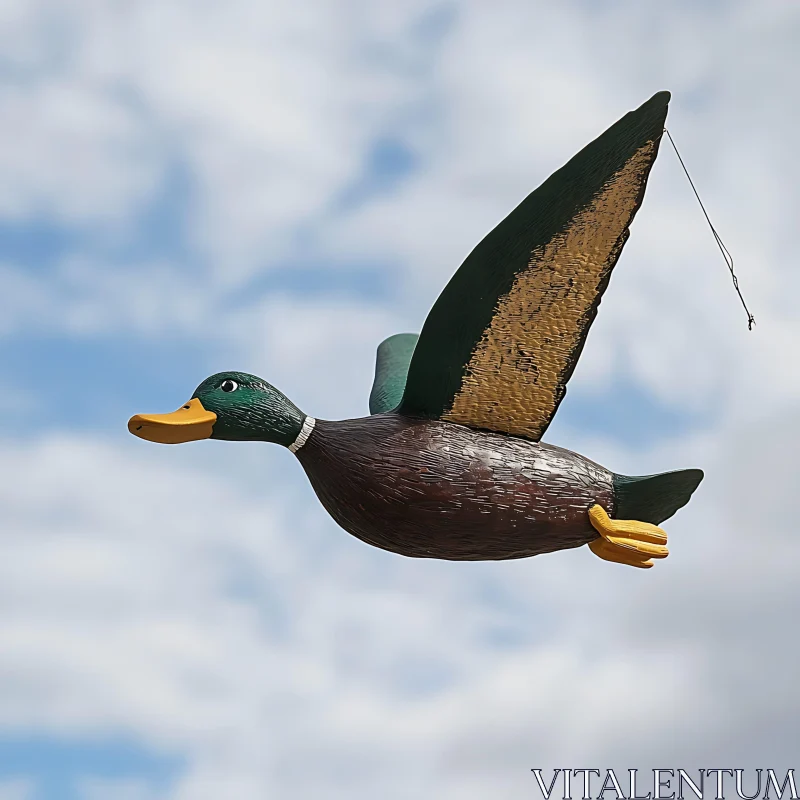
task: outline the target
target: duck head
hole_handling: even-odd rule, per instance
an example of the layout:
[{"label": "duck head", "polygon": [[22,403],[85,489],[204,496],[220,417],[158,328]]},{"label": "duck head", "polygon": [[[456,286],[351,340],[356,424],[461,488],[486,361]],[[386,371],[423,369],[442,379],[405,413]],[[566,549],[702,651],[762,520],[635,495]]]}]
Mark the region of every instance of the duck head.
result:
[{"label": "duck head", "polygon": [[265,441],[290,446],[297,441],[307,417],[277,389],[257,376],[238,372],[222,372],[205,379],[197,388],[189,401],[176,411],[166,414],[137,414],[129,420],[128,431],[145,440],[168,444],[174,444],[209,438],[236,441]]}]

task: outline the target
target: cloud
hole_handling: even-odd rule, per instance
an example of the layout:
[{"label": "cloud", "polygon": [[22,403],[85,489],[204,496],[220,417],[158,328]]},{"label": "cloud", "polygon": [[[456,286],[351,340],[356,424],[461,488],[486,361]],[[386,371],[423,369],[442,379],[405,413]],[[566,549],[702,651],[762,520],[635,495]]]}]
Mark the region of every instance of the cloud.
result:
[{"label": "cloud", "polygon": [[[299,223],[317,216],[358,170],[362,149],[382,134],[397,106],[408,103],[417,52],[428,46],[414,26],[428,14],[423,3],[407,3],[402,13],[366,13],[355,26],[335,1],[318,4],[313,15],[296,15],[276,4],[256,8],[245,2],[230,3],[223,12],[207,4],[202,14],[190,2],[170,6],[150,2],[97,9],[92,3],[75,3],[67,13],[42,2],[18,15],[14,33],[27,46],[12,48],[9,57],[16,68],[7,84],[1,168],[5,190],[0,206],[13,215],[40,213],[82,225],[118,223],[141,208],[176,158],[186,165],[196,189],[190,240],[225,268],[222,279],[234,279],[286,253]],[[401,33],[398,43],[387,37],[386,23]]]},{"label": "cloud", "polygon": [[106,798],[113,797],[119,800],[157,800],[159,791],[155,791],[145,782],[124,779],[114,780],[92,779],[84,782],[82,788],[82,797],[86,800],[106,800]]},{"label": "cloud", "polygon": [[5,800],[29,800],[34,796],[30,782],[25,780],[9,780],[0,783],[0,799]]}]

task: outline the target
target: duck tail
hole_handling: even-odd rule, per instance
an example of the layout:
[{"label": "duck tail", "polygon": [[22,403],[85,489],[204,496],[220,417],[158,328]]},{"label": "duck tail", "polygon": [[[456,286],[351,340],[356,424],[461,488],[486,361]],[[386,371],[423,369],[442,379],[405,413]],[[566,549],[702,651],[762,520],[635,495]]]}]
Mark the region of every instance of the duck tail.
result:
[{"label": "duck tail", "polygon": [[688,503],[693,493],[704,477],[703,471],[699,469],[687,469],[646,476],[627,476],[615,474],[613,480],[616,503],[615,518],[643,521],[658,525]]}]

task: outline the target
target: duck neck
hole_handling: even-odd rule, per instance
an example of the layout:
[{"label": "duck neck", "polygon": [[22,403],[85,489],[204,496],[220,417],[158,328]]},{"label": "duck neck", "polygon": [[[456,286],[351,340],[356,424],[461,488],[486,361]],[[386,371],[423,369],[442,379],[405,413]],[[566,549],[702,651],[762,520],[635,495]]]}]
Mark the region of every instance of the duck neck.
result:
[{"label": "duck neck", "polygon": [[280,392],[271,387],[268,392],[260,392],[245,405],[226,409],[224,414],[219,414],[212,437],[227,440],[250,441],[261,441],[283,445],[295,452],[304,444],[314,426],[315,420],[305,414]]},{"label": "duck neck", "polygon": [[298,441],[302,445],[308,437],[310,431],[304,434],[304,430],[311,424],[311,419],[283,395],[277,391],[266,396],[256,405],[254,424],[258,434],[256,438],[260,441],[275,443],[291,449],[295,452],[298,447]]}]

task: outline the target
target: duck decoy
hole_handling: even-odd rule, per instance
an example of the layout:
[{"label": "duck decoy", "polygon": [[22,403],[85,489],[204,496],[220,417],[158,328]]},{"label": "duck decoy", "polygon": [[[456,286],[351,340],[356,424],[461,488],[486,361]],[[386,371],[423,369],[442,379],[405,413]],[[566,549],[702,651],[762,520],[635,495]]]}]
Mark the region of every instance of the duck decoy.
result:
[{"label": "duck decoy", "polygon": [[133,416],[128,431],[151,442],[178,443],[202,439],[274,442],[296,454],[323,506],[342,528],[367,543],[405,556],[460,560],[493,560],[519,558],[586,545],[602,559],[646,569],[667,555],[666,534],[658,525],[686,504],[703,477],[702,470],[690,469],[640,477],[618,475],[583,456],[540,441],[560,404],[643,195],[663,131],[670,95],[662,91],[618,121],[536,189],[474,248],[436,301],[419,334],[398,334],[379,345],[369,417],[327,422],[305,414],[272,385],[250,373],[222,372],[202,381],[186,405],[171,414]]}]

